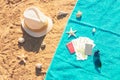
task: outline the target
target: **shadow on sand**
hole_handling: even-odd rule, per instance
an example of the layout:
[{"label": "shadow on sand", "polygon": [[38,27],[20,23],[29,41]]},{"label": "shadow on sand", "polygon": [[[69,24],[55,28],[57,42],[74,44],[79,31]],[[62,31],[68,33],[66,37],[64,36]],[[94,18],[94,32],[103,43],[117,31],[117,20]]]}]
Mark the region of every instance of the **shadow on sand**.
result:
[{"label": "shadow on sand", "polygon": [[23,33],[23,37],[25,40],[26,41],[22,44],[18,44],[19,48],[23,47],[26,51],[31,52],[33,52],[38,53],[40,49],[42,43],[45,37],[46,36],[44,36],[37,38],[33,37],[29,35],[24,31],[22,27],[21,28],[21,29]]}]

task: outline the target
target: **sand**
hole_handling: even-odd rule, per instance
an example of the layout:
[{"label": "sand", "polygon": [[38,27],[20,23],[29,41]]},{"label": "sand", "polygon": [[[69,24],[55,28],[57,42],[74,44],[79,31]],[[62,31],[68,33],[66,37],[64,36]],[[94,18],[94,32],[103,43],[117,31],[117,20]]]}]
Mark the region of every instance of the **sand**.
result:
[{"label": "sand", "polygon": [[[77,0],[0,0],[0,80],[43,80],[45,76],[47,70],[49,66],[55,51],[60,40],[60,38],[67,22],[69,15],[70,15],[76,1]],[[31,37],[21,30],[21,20],[23,17],[23,13],[26,8],[30,6],[35,6],[39,7],[42,12],[53,20],[54,24],[52,29],[46,36],[39,38],[35,38]],[[38,63],[42,64],[42,73],[38,76],[36,75],[35,66]],[[64,11],[69,13],[67,16],[61,19],[57,19],[57,15],[59,11]],[[25,54],[26,58],[26,63],[24,64],[20,63],[20,59],[17,57]],[[17,39],[21,37],[23,37],[25,38],[25,42],[23,44],[19,44]],[[43,48],[40,48],[42,42],[43,42],[47,45],[46,46],[43,50]]]}]

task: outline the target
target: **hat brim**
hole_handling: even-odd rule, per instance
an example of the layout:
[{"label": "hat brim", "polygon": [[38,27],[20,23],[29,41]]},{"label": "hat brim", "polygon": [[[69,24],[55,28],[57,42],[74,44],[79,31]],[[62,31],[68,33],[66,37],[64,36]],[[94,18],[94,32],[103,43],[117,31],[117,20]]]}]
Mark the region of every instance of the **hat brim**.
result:
[{"label": "hat brim", "polygon": [[34,37],[41,37],[45,35],[52,29],[53,25],[53,24],[52,20],[48,17],[47,16],[48,21],[48,25],[47,28],[42,31],[38,32],[34,32],[27,28],[24,24],[24,20],[21,21],[22,27],[25,31],[27,33],[31,36]]}]

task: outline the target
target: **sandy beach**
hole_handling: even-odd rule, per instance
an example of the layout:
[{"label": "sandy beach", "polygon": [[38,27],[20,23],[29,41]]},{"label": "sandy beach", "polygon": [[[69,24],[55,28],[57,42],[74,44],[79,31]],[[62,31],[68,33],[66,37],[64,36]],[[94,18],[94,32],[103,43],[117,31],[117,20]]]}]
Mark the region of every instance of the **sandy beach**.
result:
[{"label": "sandy beach", "polygon": [[[64,29],[68,19],[74,7],[76,0],[0,0],[0,80],[43,80],[45,76],[47,70],[49,66],[55,51],[60,40],[60,38]],[[31,6],[35,6],[39,7],[41,11],[52,19],[54,24],[52,29],[46,36],[39,38],[34,38],[25,33],[21,28],[21,21],[23,18],[23,13],[26,8],[30,7]],[[42,64],[42,71],[41,75],[37,76],[36,77],[35,69],[35,65],[38,63]],[[68,15],[65,17],[61,19],[57,19],[57,15],[59,11],[63,11],[68,12]],[[26,64],[21,64],[19,58],[18,60],[18,56],[22,56],[20,55],[25,55],[26,57]],[[21,37],[23,37],[25,38],[25,42],[23,44],[19,44],[17,39]],[[41,48],[41,44],[43,41],[46,45],[47,46],[43,49]]]}]

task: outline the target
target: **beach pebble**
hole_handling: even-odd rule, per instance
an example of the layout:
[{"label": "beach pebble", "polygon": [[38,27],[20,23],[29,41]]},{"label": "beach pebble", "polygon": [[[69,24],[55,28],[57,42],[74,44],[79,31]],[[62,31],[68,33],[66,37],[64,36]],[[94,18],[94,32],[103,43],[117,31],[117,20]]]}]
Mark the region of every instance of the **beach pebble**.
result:
[{"label": "beach pebble", "polygon": [[21,38],[18,39],[19,44],[20,43],[24,43],[25,41],[25,39],[21,37]]},{"label": "beach pebble", "polygon": [[95,33],[96,31],[95,27],[94,29],[93,27],[92,32]]},{"label": "beach pebble", "polygon": [[67,16],[68,14],[68,12],[60,11],[59,10],[57,17],[57,19],[61,19]]},{"label": "beach pebble", "polygon": [[80,18],[82,16],[82,12],[78,11],[76,15],[77,18]]}]

